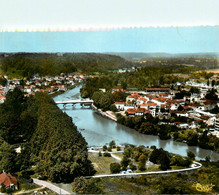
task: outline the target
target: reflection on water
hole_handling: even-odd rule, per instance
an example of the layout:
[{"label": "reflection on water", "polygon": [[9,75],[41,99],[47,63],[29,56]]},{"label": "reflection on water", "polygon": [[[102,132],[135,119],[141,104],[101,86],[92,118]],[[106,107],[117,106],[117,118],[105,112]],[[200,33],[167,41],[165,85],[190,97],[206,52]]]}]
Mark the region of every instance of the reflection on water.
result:
[{"label": "reflection on water", "polygon": [[[97,146],[101,146],[104,144],[108,143],[113,140],[115,140],[117,144],[129,143],[129,144],[150,146],[154,145],[159,148],[161,147],[166,150],[170,152],[186,156],[188,151],[191,151],[195,153],[197,157],[197,159],[204,158],[208,155],[211,155],[211,160],[219,160],[219,153],[213,152],[196,147],[191,147],[184,143],[178,142],[171,140],[160,140],[158,136],[148,135],[141,134],[134,130],[119,124],[109,119],[103,117],[91,109],[87,108],[82,109],[80,104],[76,104],[76,106],[73,110],[72,105],[68,104],[64,110],[62,105],[59,105],[60,108],[70,116],[71,116],[78,129],[85,138],[89,146],[95,145]],[[80,99],[80,93],[79,95],[80,86],[77,87],[58,96],[53,99],[55,100],[59,100]],[[81,132],[80,129],[85,129]]]}]

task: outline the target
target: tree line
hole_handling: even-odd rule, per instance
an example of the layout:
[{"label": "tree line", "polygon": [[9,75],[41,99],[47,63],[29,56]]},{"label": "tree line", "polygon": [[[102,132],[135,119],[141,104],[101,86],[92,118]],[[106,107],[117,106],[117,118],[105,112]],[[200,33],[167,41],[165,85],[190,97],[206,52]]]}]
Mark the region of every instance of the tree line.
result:
[{"label": "tree line", "polygon": [[[87,144],[82,135],[77,131],[77,127],[73,124],[72,119],[58,108],[50,96],[44,93],[36,93],[36,95],[26,98],[20,90],[16,88],[13,92],[9,92],[6,97],[6,101],[0,106],[0,128],[1,144],[0,148],[3,152],[0,153],[0,161],[2,161],[0,168],[0,171],[4,170],[12,173],[16,173],[24,177],[27,177],[34,172],[42,178],[57,182],[71,182],[76,177],[86,175],[93,175],[95,171],[91,163],[88,159]],[[21,153],[15,153],[13,147],[17,145],[21,146]],[[33,164],[35,167],[34,171],[32,168]]]}]

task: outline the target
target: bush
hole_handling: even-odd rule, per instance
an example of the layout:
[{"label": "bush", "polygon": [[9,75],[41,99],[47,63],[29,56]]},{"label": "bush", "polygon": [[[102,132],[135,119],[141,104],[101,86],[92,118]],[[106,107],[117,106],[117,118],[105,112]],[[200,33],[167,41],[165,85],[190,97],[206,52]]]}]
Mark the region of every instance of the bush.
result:
[{"label": "bush", "polygon": [[102,149],[104,150],[102,151],[106,151],[107,150],[107,146],[105,144]]},{"label": "bush", "polygon": [[111,154],[107,152],[106,152],[102,155],[105,157],[111,157]]},{"label": "bush", "polygon": [[111,163],[110,165],[110,169],[111,173],[119,173],[121,169],[121,165],[118,163]]},{"label": "bush", "polygon": [[75,178],[73,183],[72,184],[72,191],[77,193],[78,194],[102,194],[103,192],[101,188],[98,184],[98,179],[97,181],[93,179],[86,180],[82,177],[78,177],[80,178]]},{"label": "bush", "polygon": [[121,150],[120,146],[118,146],[116,147],[117,151],[121,151]]}]

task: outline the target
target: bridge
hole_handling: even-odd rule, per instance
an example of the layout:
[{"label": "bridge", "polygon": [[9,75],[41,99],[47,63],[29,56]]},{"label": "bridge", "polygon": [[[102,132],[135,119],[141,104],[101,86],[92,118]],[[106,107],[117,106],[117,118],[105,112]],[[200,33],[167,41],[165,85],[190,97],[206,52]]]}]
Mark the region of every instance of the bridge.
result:
[{"label": "bridge", "polygon": [[87,106],[91,106],[93,104],[93,100],[87,99],[89,100],[82,100],[78,99],[80,100],[69,100],[59,101],[55,101],[56,104],[63,104],[64,109],[66,106],[66,104],[72,104],[73,108],[75,107],[75,104],[80,103],[80,104],[82,107]]}]

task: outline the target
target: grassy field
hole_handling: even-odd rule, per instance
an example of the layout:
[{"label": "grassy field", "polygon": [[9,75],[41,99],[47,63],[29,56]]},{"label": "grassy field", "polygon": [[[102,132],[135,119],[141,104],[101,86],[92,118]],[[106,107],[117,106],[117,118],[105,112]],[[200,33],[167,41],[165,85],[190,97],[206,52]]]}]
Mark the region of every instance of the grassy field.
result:
[{"label": "grassy field", "polygon": [[115,158],[109,157],[102,157],[104,156],[99,157],[99,155],[95,153],[89,153],[89,160],[91,160],[93,165],[94,165],[94,167],[97,172],[96,174],[109,174],[110,172],[110,164],[115,162],[119,162],[114,159]]},{"label": "grassy field", "polygon": [[118,157],[122,159],[123,157],[123,153],[113,153],[113,155]]}]

